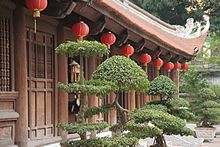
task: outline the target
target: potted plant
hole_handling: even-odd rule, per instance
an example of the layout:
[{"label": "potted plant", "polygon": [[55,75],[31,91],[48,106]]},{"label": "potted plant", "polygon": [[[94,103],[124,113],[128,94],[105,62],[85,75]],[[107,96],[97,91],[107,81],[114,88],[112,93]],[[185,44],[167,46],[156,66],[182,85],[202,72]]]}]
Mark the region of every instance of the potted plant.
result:
[{"label": "potted plant", "polygon": [[216,103],[216,96],[214,92],[209,88],[204,88],[200,90],[198,94],[198,100],[194,102],[194,107],[193,111],[194,111],[196,116],[198,120],[198,124],[196,128],[196,136],[199,138],[203,138],[207,141],[209,141],[213,139],[215,135],[215,129],[212,125],[220,123],[220,105],[217,101]]}]

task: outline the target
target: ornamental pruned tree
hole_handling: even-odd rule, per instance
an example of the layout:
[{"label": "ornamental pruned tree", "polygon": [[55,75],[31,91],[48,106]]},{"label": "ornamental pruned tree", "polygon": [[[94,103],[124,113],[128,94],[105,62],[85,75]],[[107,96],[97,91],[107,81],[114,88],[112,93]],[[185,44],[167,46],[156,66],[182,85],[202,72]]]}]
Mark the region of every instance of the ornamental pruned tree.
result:
[{"label": "ornamental pruned tree", "polygon": [[[193,132],[189,129],[185,127],[186,123],[185,119],[190,120],[195,119],[195,117],[193,113],[188,110],[189,104],[189,102],[181,98],[174,98],[170,99],[161,101],[153,101],[147,104],[142,108],[141,109],[137,109],[129,114],[130,118],[134,120],[136,126],[142,127],[143,128],[140,130],[131,129],[131,126],[127,127],[130,131],[129,135],[132,137],[142,138],[151,137],[155,137],[155,143],[151,146],[158,147],[167,147],[166,142],[164,138],[164,135],[178,135],[176,134],[185,135],[191,135],[192,133]],[[145,129],[142,129],[144,128],[148,128],[148,132],[144,131],[140,131]]]},{"label": "ornamental pruned tree", "polygon": [[150,83],[148,94],[149,92],[149,95],[158,96],[160,96],[161,101],[162,100],[166,97],[169,98],[173,96],[177,93],[177,88],[175,84],[170,78],[166,76],[161,75],[157,77]]},{"label": "ornamental pruned tree", "polygon": [[109,54],[109,51],[106,45],[103,44],[96,41],[90,41],[85,40],[81,41],[72,42],[74,41],[68,41],[59,45],[56,49],[56,53],[61,54],[67,57],[71,57],[78,56],[80,57],[80,81],[77,83],[71,83],[66,85],[62,83],[58,83],[58,87],[64,90],[65,92],[70,93],[79,93],[80,95],[80,110],[77,118],[77,122],[73,124],[59,124],[58,127],[65,130],[65,131],[73,133],[78,133],[80,136],[82,142],[87,139],[86,136],[86,132],[94,131],[97,130],[99,131],[104,129],[109,126],[108,125],[107,123],[100,123],[86,124],[85,119],[85,113],[87,104],[86,101],[86,95],[95,95],[99,97],[103,97],[107,94],[113,91],[117,91],[119,89],[118,88],[114,83],[106,81],[94,80],[85,81],[83,75],[84,75],[83,70],[83,58],[86,56],[90,56],[105,55]]},{"label": "ornamental pruned tree", "polygon": [[[97,69],[92,75],[92,79],[109,81],[114,83],[118,86],[118,90],[117,93],[123,92],[127,92],[130,90],[141,91],[146,92],[148,88],[149,84],[149,82],[147,78],[147,76],[143,69],[130,59],[122,56],[113,56],[105,61],[97,67]],[[112,128],[116,127],[118,129],[110,129],[116,131],[116,130],[119,132],[118,135],[121,135],[125,128],[125,126],[127,122],[127,117],[126,117],[128,110],[123,108],[119,103],[119,97],[116,97],[114,102],[112,103],[115,104],[115,105],[119,115],[120,115],[119,120],[119,124],[118,124]]]}]

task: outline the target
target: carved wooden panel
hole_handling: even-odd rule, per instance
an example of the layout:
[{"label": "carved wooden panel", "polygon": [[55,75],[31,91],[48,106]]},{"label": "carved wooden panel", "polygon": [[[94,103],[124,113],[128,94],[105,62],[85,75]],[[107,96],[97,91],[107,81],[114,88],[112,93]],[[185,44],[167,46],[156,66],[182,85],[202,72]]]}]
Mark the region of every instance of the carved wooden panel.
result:
[{"label": "carved wooden panel", "polygon": [[54,82],[54,39],[53,35],[41,32],[34,33],[32,29],[27,28],[26,35],[27,33],[26,40],[27,54],[28,72],[28,101],[29,99],[28,108],[28,114],[29,118],[28,127],[29,125],[28,133],[30,140],[37,139],[46,138],[54,136],[55,132],[55,122],[54,115],[55,109]]},{"label": "carved wooden panel", "polygon": [[0,51],[0,91],[10,91],[11,89],[11,75],[10,71],[11,67],[10,58],[10,19],[6,17],[0,16]]}]

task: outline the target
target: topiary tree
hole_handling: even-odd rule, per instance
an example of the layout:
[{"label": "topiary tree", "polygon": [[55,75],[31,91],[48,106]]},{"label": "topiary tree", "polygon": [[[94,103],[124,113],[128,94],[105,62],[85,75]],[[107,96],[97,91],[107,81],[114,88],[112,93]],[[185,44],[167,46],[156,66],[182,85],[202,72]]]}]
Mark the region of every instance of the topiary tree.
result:
[{"label": "topiary tree", "polygon": [[211,89],[215,92],[217,100],[219,101],[220,99],[220,85],[214,84],[210,84],[209,88],[210,86],[210,90]]},{"label": "topiary tree", "polygon": [[189,135],[192,133],[189,129],[185,128],[185,123],[187,123],[183,120],[193,120],[195,119],[195,115],[187,108],[191,105],[189,105],[189,102],[184,99],[180,98],[173,98],[165,100],[162,101],[158,100],[156,101],[152,101],[144,105],[144,107],[135,111],[130,113],[130,117],[134,119],[136,123],[135,125],[138,125],[143,126],[142,122],[143,124],[144,122],[145,127],[149,127],[149,123],[151,123],[155,126],[151,128],[151,132],[146,132],[140,131],[139,130],[137,134],[134,130],[131,130],[129,135],[139,137],[137,138],[151,137],[155,137],[155,145],[152,146],[155,146],[166,147],[166,143],[163,136],[165,134],[170,135],[174,134]]},{"label": "topiary tree", "polygon": [[217,124],[219,124],[220,122],[220,104],[214,101],[208,100],[204,102],[199,105],[195,111],[195,113],[199,121],[200,127],[212,127],[212,125]]},{"label": "topiary tree", "polygon": [[[102,98],[107,94],[111,92],[118,91],[118,87],[113,82],[101,80],[93,80],[85,81],[83,75],[84,75],[83,70],[83,57],[86,56],[94,56],[108,54],[109,52],[107,46],[96,41],[88,41],[84,40],[82,41],[78,41],[74,42],[72,41],[68,41],[59,45],[56,49],[56,52],[60,54],[67,56],[65,57],[70,57],[79,56],[80,58],[80,80],[78,83],[74,83],[66,84],[60,83],[59,82],[58,87],[69,93],[79,93],[80,95],[80,110],[77,118],[77,122],[73,124],[59,124],[58,127],[68,132],[75,133],[79,134],[81,139],[82,140],[76,141],[68,141],[63,143],[62,146],[73,146],[71,147],[79,146],[79,144],[82,144],[82,146],[89,146],[91,145],[87,144],[92,142],[95,144],[93,141],[97,139],[87,139],[86,137],[86,133],[92,131],[96,131],[94,130],[100,131],[109,126],[106,122],[101,123],[97,123],[87,124],[86,125],[85,118],[101,112],[106,108],[108,110],[114,109],[114,106],[110,105],[106,106],[103,106],[102,108],[91,111],[93,113],[88,113],[87,110],[88,110],[86,100],[86,95],[95,95],[99,97],[100,98]],[[96,142],[96,145],[98,143],[100,142]],[[120,140],[120,138],[116,139]]]},{"label": "topiary tree", "polygon": [[[143,69],[139,66],[133,61],[132,60],[122,56],[113,56],[105,61],[97,67],[97,69],[92,75],[92,79],[110,81],[114,83],[118,86],[118,93],[123,91],[126,92],[130,90],[141,91],[147,91],[149,85],[149,81],[147,80],[147,76]],[[116,128],[120,129],[119,134],[123,133],[124,127],[127,121],[126,112],[130,112],[127,110],[120,106],[119,101],[118,102],[119,97],[116,97],[116,98],[114,103],[118,112],[121,116],[120,118],[119,116],[119,123]]]},{"label": "topiary tree", "polygon": [[[151,129],[149,129],[150,131],[149,132],[141,131],[145,129],[140,129],[139,133],[135,133],[136,131],[137,130],[134,131],[128,127],[130,131],[129,135],[134,137],[134,136],[138,138],[155,137],[155,141],[153,146],[158,147],[167,147],[166,142],[163,135],[165,134],[168,135],[176,134],[185,135],[191,135],[192,131],[189,129],[185,127],[186,123],[183,119],[180,118],[170,114],[166,111],[162,111],[156,107],[152,108],[147,107],[140,109],[136,109],[135,111],[130,113],[129,116],[133,119],[136,124],[134,125],[137,125],[143,128],[146,127]],[[151,124],[150,126],[148,125]]]},{"label": "topiary tree", "polygon": [[149,95],[160,96],[160,98],[162,101],[164,97],[168,97],[168,98],[173,96],[177,92],[177,88],[175,84],[170,78],[166,76],[161,75],[157,77],[150,83],[148,94],[149,92]]},{"label": "topiary tree", "polygon": [[212,89],[208,88],[203,88],[199,90],[198,95],[199,99],[201,99],[203,101],[208,100],[206,99],[213,100],[216,98],[216,94],[215,93]]}]

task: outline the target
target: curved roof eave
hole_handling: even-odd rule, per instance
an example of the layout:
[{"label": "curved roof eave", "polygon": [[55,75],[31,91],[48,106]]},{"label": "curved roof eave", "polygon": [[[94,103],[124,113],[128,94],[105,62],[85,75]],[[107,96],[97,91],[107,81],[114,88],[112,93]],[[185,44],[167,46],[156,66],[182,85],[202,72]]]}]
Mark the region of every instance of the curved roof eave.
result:
[{"label": "curved roof eave", "polygon": [[[206,25],[202,26],[199,22],[193,23],[193,19],[189,19],[185,27],[177,26],[173,26],[166,23],[160,20],[148,13],[143,11],[142,9],[137,8],[129,2],[122,2],[118,0],[91,0],[90,5],[97,10],[103,13],[107,16],[118,21],[119,18],[122,25],[126,24],[127,27],[132,28],[137,28],[137,33],[144,38],[148,39],[152,37],[152,41],[156,42],[163,47],[175,50],[175,51],[192,57],[195,56],[194,48],[201,49],[205,41],[208,31],[209,25],[209,21],[207,16],[205,16]],[[190,30],[193,31],[197,26],[197,31],[191,34]]]}]

